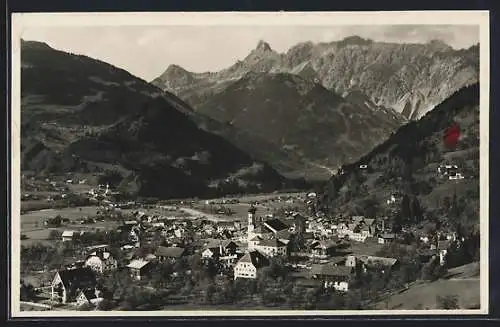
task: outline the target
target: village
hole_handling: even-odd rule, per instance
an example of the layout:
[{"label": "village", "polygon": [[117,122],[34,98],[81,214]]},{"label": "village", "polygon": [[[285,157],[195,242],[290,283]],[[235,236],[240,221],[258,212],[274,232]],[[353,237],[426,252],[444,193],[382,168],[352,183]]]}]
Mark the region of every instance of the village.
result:
[{"label": "village", "polygon": [[[62,253],[71,253],[51,269],[45,265],[42,270],[47,278],[36,285],[30,285],[31,293],[21,301],[46,310],[83,310],[90,307],[102,310],[116,307],[119,301],[114,290],[107,289],[106,285],[119,272],[138,287],[148,290],[158,290],[158,285],[171,284],[177,277],[196,274],[195,269],[209,270],[211,279],[232,283],[243,280],[257,281],[273,267],[280,266],[284,278],[297,287],[341,294],[356,292],[363,288],[363,276],[373,274],[385,276],[385,280],[396,279],[391,276],[404,274],[396,290],[408,288],[409,284],[420,278],[421,267],[432,266],[431,274],[445,269],[448,251],[460,247],[465,240],[452,230],[425,231],[416,227],[395,228],[387,217],[373,217],[340,215],[335,217],[329,216],[317,209],[317,193],[311,192],[288,195],[272,194],[261,199],[246,199],[188,200],[170,201],[166,204],[142,204],[136,201],[118,201],[108,184],[86,191],[87,197],[98,203],[99,211],[95,216],[84,215],[75,221],[83,228],[68,225],[68,218],[57,216],[43,222],[46,229],[57,220],[58,229],[50,233],[55,244],[69,250]],[[410,276],[406,273],[408,262],[401,262],[401,256],[395,250],[393,256],[379,253],[389,253],[392,245],[414,249],[409,256],[415,261],[419,271]],[[114,223],[103,229],[85,229],[84,225],[108,221]],[[402,197],[395,192],[386,202],[386,206],[398,206]],[[22,287],[29,287],[25,283],[26,276],[22,276]],[[158,271],[164,280],[158,282]],[[192,266],[185,262],[198,262]]]}]

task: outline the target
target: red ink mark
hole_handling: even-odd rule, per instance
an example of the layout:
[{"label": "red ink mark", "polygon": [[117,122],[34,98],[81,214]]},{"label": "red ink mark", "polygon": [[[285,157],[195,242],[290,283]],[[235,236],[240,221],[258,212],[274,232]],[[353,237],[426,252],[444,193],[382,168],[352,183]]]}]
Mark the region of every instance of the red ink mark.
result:
[{"label": "red ink mark", "polygon": [[447,129],[444,136],[444,141],[445,145],[449,148],[455,148],[458,142],[460,135],[460,129],[459,124],[455,122],[452,126]]}]

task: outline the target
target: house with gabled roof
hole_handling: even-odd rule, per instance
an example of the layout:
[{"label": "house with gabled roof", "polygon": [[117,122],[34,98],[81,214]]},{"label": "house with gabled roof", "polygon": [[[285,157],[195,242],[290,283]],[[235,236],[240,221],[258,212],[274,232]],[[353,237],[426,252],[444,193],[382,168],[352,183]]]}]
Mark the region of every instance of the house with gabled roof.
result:
[{"label": "house with gabled roof", "polygon": [[279,240],[286,245],[287,244],[288,244],[293,234],[290,231],[286,230],[282,230],[275,234],[274,238],[278,239]]},{"label": "house with gabled roof", "polygon": [[219,221],[221,222],[217,222],[217,232],[222,232],[225,230],[230,231],[228,232],[233,232],[241,229],[241,223],[237,221]]},{"label": "house with gabled roof", "polygon": [[311,267],[311,274],[313,278],[318,279],[322,281],[325,288],[333,288],[338,291],[345,292],[349,291],[349,284],[353,275],[353,271],[351,267],[341,266],[343,265],[321,264],[313,264]]},{"label": "house with gabled roof", "polygon": [[138,280],[142,280],[148,276],[152,269],[153,265],[152,261],[149,261],[141,259],[133,259],[127,266],[128,269],[131,277]]},{"label": "house with gabled roof", "polygon": [[362,255],[357,257],[361,263],[363,265],[365,272],[367,268],[370,269],[376,268],[377,269],[381,269],[383,273],[384,272],[392,269],[398,264],[398,260],[395,258],[382,257]]},{"label": "house with gabled roof", "polygon": [[252,250],[244,254],[238,261],[234,268],[234,279],[241,278],[256,279],[260,270],[270,264],[269,259],[264,255],[260,252],[256,250]]},{"label": "house with gabled roof", "polygon": [[79,236],[83,234],[84,233],[80,231],[66,230],[61,234],[61,238],[63,242],[69,242],[74,240],[74,238]]},{"label": "house with gabled roof", "polygon": [[286,244],[277,239],[273,238],[274,239],[263,240],[259,241],[259,242],[255,247],[256,249],[261,251],[264,254],[269,257],[280,256],[285,256],[287,252],[286,250],[287,248]]},{"label": "house with gabled roof", "polygon": [[209,243],[205,248],[202,253],[202,259],[214,259],[226,261],[231,261],[231,259],[235,259],[238,246],[234,241],[230,240],[216,240]]},{"label": "house with gabled roof", "polygon": [[321,241],[314,241],[311,245],[311,256],[313,257],[322,258],[326,258],[334,253],[336,248],[336,241],[334,240],[323,240]]},{"label": "house with gabled roof", "polygon": [[394,241],[396,236],[395,235],[394,233],[383,233],[379,235],[378,236],[378,243],[381,244],[386,244],[390,243]]},{"label": "house with gabled roof", "polygon": [[99,289],[87,288],[89,289],[81,290],[76,299],[76,303],[79,307],[85,304],[91,304],[96,305],[98,304],[104,299],[102,295],[102,291],[98,290]]},{"label": "house with gabled roof", "polygon": [[107,271],[117,270],[118,266],[118,262],[111,253],[112,252],[102,250],[98,250],[89,254],[85,260],[85,266],[89,267],[96,273],[102,274]]},{"label": "house with gabled roof", "polygon": [[289,228],[289,226],[278,218],[273,218],[265,221],[264,222],[264,226],[270,231],[275,234],[279,232],[279,231],[288,230]]},{"label": "house with gabled roof", "polygon": [[155,254],[159,262],[170,261],[170,262],[174,262],[181,257],[185,255],[186,255],[186,251],[184,248],[180,247],[171,247],[159,246],[156,251]]},{"label": "house with gabled roof", "polygon": [[61,303],[68,303],[74,301],[80,291],[91,288],[95,288],[97,284],[94,272],[88,267],[78,267],[80,268],[65,269],[57,271],[51,286],[51,299]]},{"label": "house with gabled roof", "polygon": [[267,229],[264,225],[259,225],[253,230],[253,234],[262,238],[265,237],[269,237],[272,233],[271,231]]}]

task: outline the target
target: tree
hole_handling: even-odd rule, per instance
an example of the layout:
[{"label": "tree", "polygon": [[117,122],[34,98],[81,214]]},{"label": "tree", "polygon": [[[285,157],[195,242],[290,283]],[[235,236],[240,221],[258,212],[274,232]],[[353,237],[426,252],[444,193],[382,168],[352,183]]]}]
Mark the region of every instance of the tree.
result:
[{"label": "tree", "polygon": [[61,238],[62,233],[58,230],[51,230],[49,233],[48,239],[53,240],[57,240]]},{"label": "tree", "polygon": [[216,288],[214,284],[208,284],[204,290],[203,295],[204,293],[204,302],[208,304],[211,304],[213,301],[214,293],[215,295]]},{"label": "tree", "polygon": [[306,292],[304,288],[296,285],[294,285],[290,290],[289,294],[287,294],[287,305],[292,308],[295,309],[303,308],[304,306],[304,300]]},{"label": "tree", "polygon": [[90,302],[86,302],[84,303],[78,307],[78,310],[81,311],[91,311],[95,308],[94,307]]},{"label": "tree", "polygon": [[447,270],[445,267],[440,265],[438,256],[433,258],[428,263],[423,266],[422,271],[422,279],[427,280],[434,281],[442,277],[446,274]]},{"label": "tree", "polygon": [[438,309],[445,309],[447,310],[458,309],[460,308],[458,304],[458,296],[456,295],[447,295],[445,296],[437,296],[436,299]]},{"label": "tree", "polygon": [[413,223],[417,223],[421,221],[422,219],[422,209],[419,202],[418,198],[415,195],[412,199],[410,207],[410,216]]},{"label": "tree", "polygon": [[109,311],[113,309],[114,308],[114,304],[111,300],[105,299],[104,299],[98,303],[96,307],[98,311]]},{"label": "tree", "polygon": [[28,283],[27,285],[24,281],[21,281],[20,292],[20,297],[21,301],[30,301],[36,298],[37,293],[32,285]]},{"label": "tree", "polygon": [[375,218],[379,212],[379,206],[378,201],[374,198],[368,198],[370,199],[366,199],[363,203],[363,213],[366,217],[371,218]]},{"label": "tree", "polygon": [[410,199],[408,195],[406,194],[405,194],[402,199],[401,206],[401,214],[403,221],[405,221],[406,222],[411,216]]}]

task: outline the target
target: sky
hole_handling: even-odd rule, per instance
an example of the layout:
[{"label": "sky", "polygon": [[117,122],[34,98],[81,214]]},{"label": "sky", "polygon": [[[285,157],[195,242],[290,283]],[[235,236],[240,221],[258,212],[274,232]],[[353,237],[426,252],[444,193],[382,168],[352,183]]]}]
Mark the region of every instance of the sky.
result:
[{"label": "sky", "polygon": [[175,64],[193,72],[218,71],[244,58],[257,44],[261,40],[268,42],[273,49],[279,52],[285,52],[294,45],[300,42],[311,41],[315,43],[336,41],[352,35],[357,35],[377,41],[403,43],[424,43],[434,39],[442,40],[454,48],[466,48],[479,42],[479,27],[474,25],[416,25],[302,26],[176,26],[98,26],[41,26],[24,28],[21,37],[25,40],[33,40],[45,42],[55,49],[84,55],[104,61],[128,71],[134,75],[149,81],[159,76],[171,64]]}]

